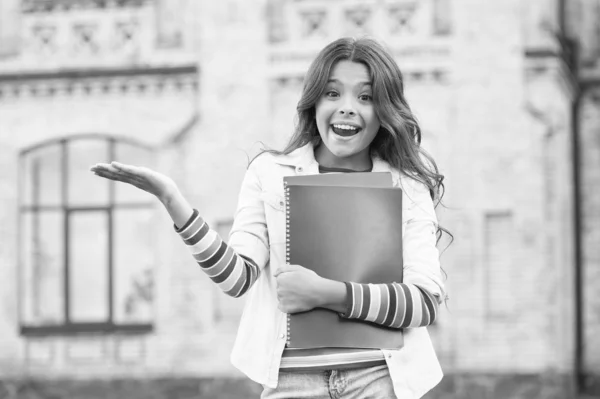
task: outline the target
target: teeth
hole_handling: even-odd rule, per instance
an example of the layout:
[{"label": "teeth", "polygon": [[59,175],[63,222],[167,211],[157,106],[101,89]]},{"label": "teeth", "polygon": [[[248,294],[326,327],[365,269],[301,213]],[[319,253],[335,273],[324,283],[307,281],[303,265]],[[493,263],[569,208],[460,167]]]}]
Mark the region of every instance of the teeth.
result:
[{"label": "teeth", "polygon": [[333,125],[335,128],[347,130],[357,130],[357,128],[353,126],[347,125]]}]

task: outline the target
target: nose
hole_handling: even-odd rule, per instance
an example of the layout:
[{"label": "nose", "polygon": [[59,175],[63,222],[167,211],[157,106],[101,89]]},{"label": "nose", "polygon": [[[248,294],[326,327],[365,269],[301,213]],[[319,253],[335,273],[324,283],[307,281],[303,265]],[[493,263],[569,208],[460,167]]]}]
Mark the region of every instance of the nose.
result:
[{"label": "nose", "polygon": [[339,111],[341,115],[346,115],[353,116],[355,115],[355,111],[353,109],[349,108],[341,108]]},{"label": "nose", "polygon": [[339,109],[339,113],[342,115],[354,116],[356,113],[354,106],[354,105],[350,96],[346,96],[345,100],[344,100]]},{"label": "nose", "polygon": [[341,115],[348,116],[352,116],[356,115],[356,105],[352,96],[347,93],[342,94],[339,102],[338,103],[339,108],[338,111]]}]

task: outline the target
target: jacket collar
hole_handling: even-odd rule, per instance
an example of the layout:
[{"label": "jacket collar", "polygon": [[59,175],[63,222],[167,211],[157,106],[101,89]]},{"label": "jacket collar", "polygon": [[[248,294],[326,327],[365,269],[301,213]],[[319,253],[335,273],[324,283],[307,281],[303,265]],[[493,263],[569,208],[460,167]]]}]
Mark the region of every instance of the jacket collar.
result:
[{"label": "jacket collar", "polygon": [[[314,154],[314,146],[312,142],[309,143],[293,151],[287,155],[275,155],[274,158],[276,163],[293,167],[302,174],[318,174],[318,163],[315,159]],[[387,162],[376,155],[371,155],[373,166],[372,172],[391,172],[394,183],[398,185],[400,181],[400,174],[398,170],[394,168]]]},{"label": "jacket collar", "polygon": [[274,155],[275,162],[281,165],[293,166],[294,167],[303,166],[307,166],[313,163],[317,163],[314,157],[314,146],[312,142],[309,143],[301,147],[296,149],[289,154],[285,155]]}]

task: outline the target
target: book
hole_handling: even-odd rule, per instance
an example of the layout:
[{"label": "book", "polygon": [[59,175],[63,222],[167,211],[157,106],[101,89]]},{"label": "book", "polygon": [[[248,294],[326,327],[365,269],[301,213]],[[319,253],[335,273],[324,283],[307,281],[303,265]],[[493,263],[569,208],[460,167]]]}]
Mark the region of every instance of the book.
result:
[{"label": "book", "polygon": [[393,187],[392,177],[390,172],[354,172],[352,173],[330,173],[314,175],[305,175],[284,177],[284,186],[298,185],[339,186],[379,187]]},{"label": "book", "polygon": [[[321,276],[330,279],[363,283],[386,283],[402,281],[402,190],[391,187],[391,175],[382,180],[384,173],[370,181],[369,177],[353,174],[333,175],[296,176],[284,178],[287,211],[286,234],[286,261],[290,264],[298,264],[313,270]],[[368,322],[341,318],[337,313],[328,309],[317,308],[310,311],[288,315],[287,347],[295,348],[339,347],[397,349],[403,345],[402,331]],[[374,173],[365,173],[361,175],[374,175]]]}]

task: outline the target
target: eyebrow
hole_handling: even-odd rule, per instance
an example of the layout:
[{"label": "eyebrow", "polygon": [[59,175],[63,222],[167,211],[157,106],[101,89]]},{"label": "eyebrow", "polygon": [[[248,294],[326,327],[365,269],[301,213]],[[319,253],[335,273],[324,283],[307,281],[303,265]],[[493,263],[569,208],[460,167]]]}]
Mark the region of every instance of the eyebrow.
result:
[{"label": "eyebrow", "polygon": [[[336,79],[330,79],[332,78],[328,79],[327,83],[336,83],[341,84],[341,82],[340,81]],[[365,85],[372,86],[372,83],[369,81],[362,81],[364,82],[359,82],[359,84]]]}]

